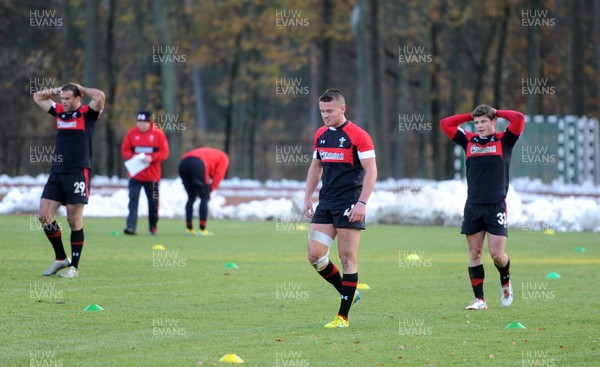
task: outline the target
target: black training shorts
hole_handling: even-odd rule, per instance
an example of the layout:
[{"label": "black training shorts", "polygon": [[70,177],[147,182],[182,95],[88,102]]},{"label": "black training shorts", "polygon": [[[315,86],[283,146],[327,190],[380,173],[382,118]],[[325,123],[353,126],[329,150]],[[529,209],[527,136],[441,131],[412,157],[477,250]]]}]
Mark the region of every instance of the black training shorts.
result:
[{"label": "black training shorts", "polygon": [[311,223],[320,224],[332,224],[336,228],[347,228],[365,230],[366,228],[366,224],[364,221],[358,222],[349,222],[349,213],[354,204],[352,204],[346,209],[332,210],[324,209],[320,209],[318,205],[312,218]]},{"label": "black training shorts", "polygon": [[71,204],[87,204],[89,197],[89,169],[85,168],[78,173],[51,173],[45,186],[42,193],[42,198],[51,200],[62,203],[62,205]]},{"label": "black training shorts", "polygon": [[495,235],[508,237],[507,213],[505,200],[496,204],[474,204],[466,203],[464,210],[464,215],[461,230],[461,234],[469,235],[477,233],[483,230],[491,234]]}]

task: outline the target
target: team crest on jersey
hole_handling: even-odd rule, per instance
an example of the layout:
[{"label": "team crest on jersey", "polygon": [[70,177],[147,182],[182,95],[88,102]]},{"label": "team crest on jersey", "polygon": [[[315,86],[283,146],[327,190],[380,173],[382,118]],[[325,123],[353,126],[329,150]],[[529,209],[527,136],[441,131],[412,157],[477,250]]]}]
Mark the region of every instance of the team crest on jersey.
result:
[{"label": "team crest on jersey", "polygon": [[149,139],[152,143],[154,140],[154,135],[150,135],[149,138]]},{"label": "team crest on jersey", "polygon": [[78,113],[78,111],[74,111],[70,113],[68,112],[64,112],[59,115],[59,118],[62,120],[69,120],[71,119],[80,117]]},{"label": "team crest on jersey", "polygon": [[339,143],[339,147],[344,147],[343,143],[347,140],[343,137],[342,136],[339,140],[338,138],[340,145]]}]

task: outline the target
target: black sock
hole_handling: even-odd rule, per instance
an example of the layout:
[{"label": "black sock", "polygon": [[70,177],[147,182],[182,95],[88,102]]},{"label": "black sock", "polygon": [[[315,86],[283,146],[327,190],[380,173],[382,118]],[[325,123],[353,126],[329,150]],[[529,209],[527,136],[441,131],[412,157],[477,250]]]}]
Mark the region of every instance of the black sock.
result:
[{"label": "black sock", "polygon": [[83,228],[79,230],[71,232],[71,244],[72,254],[71,265],[78,269],[78,265],[81,254],[82,249],[84,242],[84,233]]},{"label": "black sock", "polygon": [[186,221],[186,228],[190,230],[192,230],[193,229],[192,224],[192,222],[190,221]]},{"label": "black sock", "polygon": [[199,224],[200,230],[204,230],[206,227],[207,220],[200,220],[200,223]]},{"label": "black sock", "polygon": [[341,294],[342,292],[342,278],[339,272],[337,267],[330,260],[328,264],[323,270],[317,272],[322,276],[322,277],[335,287],[337,291]]},{"label": "black sock", "polygon": [[353,302],[354,295],[356,291],[358,279],[358,273],[351,274],[344,274],[343,277],[342,284],[341,301],[339,310],[338,315],[342,317],[347,320],[348,318],[348,314]]},{"label": "black sock", "polygon": [[471,283],[475,297],[483,299],[484,297],[483,286],[485,275],[484,268],[482,264],[477,266],[471,267],[468,268],[469,275]]},{"label": "black sock", "polygon": [[507,262],[506,266],[502,268],[498,267],[499,266],[495,264],[495,265],[498,270],[500,274],[500,281],[502,286],[503,286],[509,283],[510,279],[510,258]]},{"label": "black sock", "polygon": [[55,260],[63,260],[67,258],[62,241],[62,234],[61,230],[55,220],[52,224],[43,226],[43,229],[54,250],[55,254]]}]

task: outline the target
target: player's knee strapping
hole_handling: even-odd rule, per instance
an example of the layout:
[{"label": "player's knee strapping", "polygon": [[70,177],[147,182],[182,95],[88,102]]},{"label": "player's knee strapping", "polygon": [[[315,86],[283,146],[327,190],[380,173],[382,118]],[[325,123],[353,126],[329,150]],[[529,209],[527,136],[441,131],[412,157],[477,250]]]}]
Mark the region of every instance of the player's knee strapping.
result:
[{"label": "player's knee strapping", "polygon": [[319,258],[313,265],[317,271],[324,269],[328,265],[329,261],[328,256],[330,247],[333,242],[333,238],[326,234],[322,232],[318,231],[310,230],[308,234],[308,239],[326,246],[328,250],[327,250],[326,254]]}]

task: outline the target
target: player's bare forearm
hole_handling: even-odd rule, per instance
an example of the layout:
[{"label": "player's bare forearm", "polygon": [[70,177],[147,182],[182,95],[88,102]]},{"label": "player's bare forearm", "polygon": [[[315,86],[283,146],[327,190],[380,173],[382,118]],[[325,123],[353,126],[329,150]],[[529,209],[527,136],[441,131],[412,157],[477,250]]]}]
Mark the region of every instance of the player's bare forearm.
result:
[{"label": "player's bare forearm", "polygon": [[361,222],[365,220],[366,210],[366,204],[374,189],[377,177],[377,170],[375,158],[369,158],[365,159],[361,159],[361,164],[365,172],[365,177],[364,175],[362,190],[357,203],[356,202],[350,212],[349,219],[350,222]]},{"label": "player's bare forearm", "polygon": [[317,187],[321,177],[322,171],[322,167],[319,160],[313,159],[309,168],[307,176],[305,193],[304,204],[304,212],[308,218],[312,218],[313,213],[313,209],[312,196]]},{"label": "player's bare forearm", "polygon": [[52,89],[44,89],[35,93],[33,96],[34,102],[41,108],[45,111],[47,112],[49,110],[52,105],[52,98],[56,93],[57,95],[56,91],[57,87]]},{"label": "player's bare forearm", "polygon": [[95,111],[99,112],[104,108],[105,94],[101,90],[93,88],[88,88],[74,83],[78,88],[80,92],[81,96],[88,95],[92,100],[89,105]]},{"label": "player's bare forearm", "polygon": [[313,159],[309,168],[307,176],[305,194],[305,200],[310,200],[319,183],[322,171],[322,167],[319,160]]},{"label": "player's bare forearm", "polygon": [[365,172],[361,194],[359,200],[366,203],[373,191],[377,178],[378,170],[377,172],[376,159],[374,158],[361,159],[361,164]]}]

